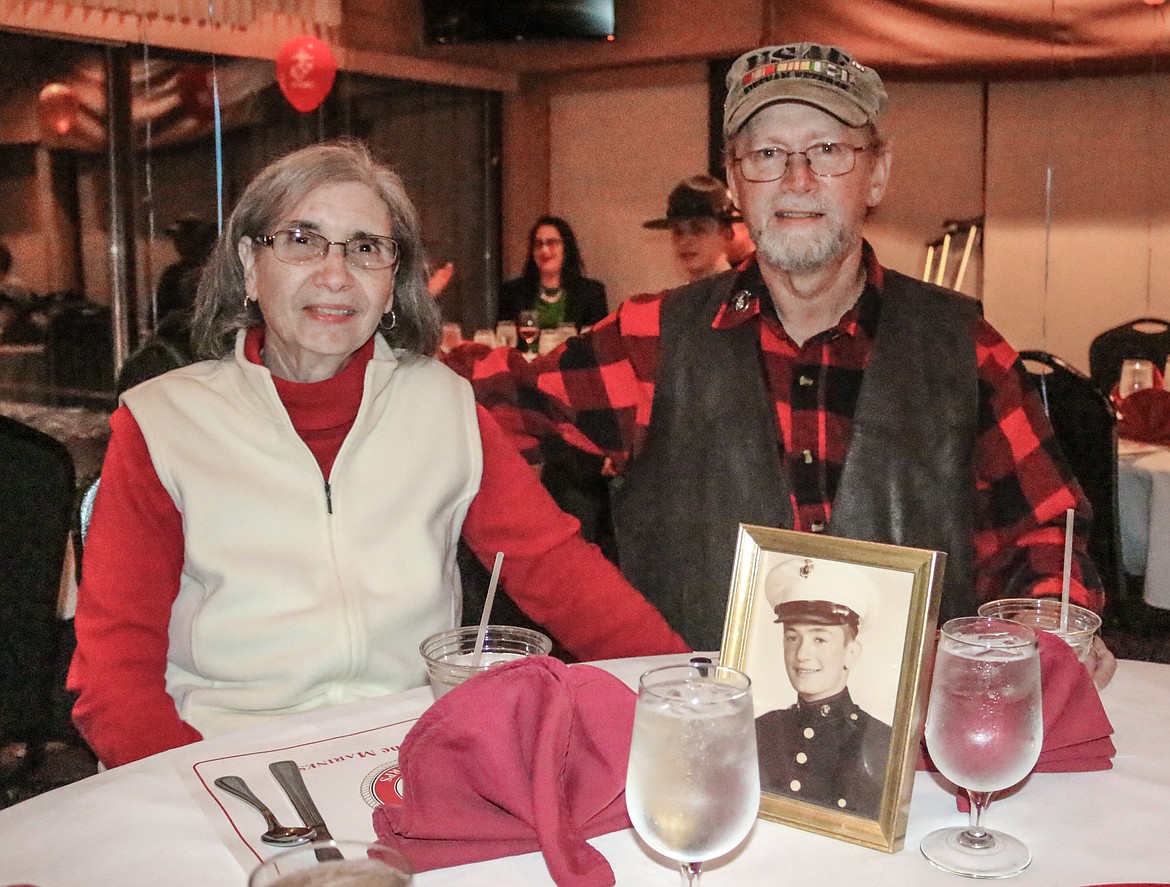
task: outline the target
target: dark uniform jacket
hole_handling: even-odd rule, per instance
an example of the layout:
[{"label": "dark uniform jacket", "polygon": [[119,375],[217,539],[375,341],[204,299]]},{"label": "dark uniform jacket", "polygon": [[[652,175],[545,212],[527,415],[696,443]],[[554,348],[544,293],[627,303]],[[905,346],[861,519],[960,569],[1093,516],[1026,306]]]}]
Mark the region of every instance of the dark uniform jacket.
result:
[{"label": "dark uniform jacket", "polygon": [[892,728],[858,708],[846,689],[831,698],[813,703],[799,703],[787,709],[768,712],[755,720],[762,790],[874,819],[878,816]]},{"label": "dark uniform jacket", "polygon": [[[660,358],[645,448],[630,464],[613,506],[621,570],[695,650],[714,650],[720,647],[739,523],[791,528],[793,523],[789,486],[781,461],[781,441],[775,409],[762,370],[758,329],[754,324],[714,331],[710,325],[721,305],[730,298],[738,273],[733,270],[668,293],[662,300]],[[979,317],[977,304],[962,296],[885,269],[877,331],[856,404],[852,434],[827,530],[831,535],[945,551],[947,555],[940,620],[973,612],[974,446],[978,428],[979,393],[973,328]]]}]

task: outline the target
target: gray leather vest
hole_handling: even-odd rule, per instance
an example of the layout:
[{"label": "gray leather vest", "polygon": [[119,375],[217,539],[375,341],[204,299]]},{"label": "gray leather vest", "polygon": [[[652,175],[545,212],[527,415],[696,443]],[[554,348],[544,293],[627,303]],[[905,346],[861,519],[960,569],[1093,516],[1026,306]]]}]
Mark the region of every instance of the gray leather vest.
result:
[{"label": "gray leather vest", "polygon": [[[733,270],[672,292],[662,302],[661,353],[647,443],[615,495],[614,519],[622,571],[696,650],[714,650],[720,647],[739,523],[792,528],[789,486],[783,471],[775,412],[763,373],[756,325],[715,331],[710,325],[737,278]],[[972,324],[979,315],[976,302],[887,270],[884,279],[880,322],[854,414],[852,436],[827,531],[833,535],[944,551],[948,554],[940,619],[972,612],[972,539],[975,481],[973,455],[979,400]]]}]

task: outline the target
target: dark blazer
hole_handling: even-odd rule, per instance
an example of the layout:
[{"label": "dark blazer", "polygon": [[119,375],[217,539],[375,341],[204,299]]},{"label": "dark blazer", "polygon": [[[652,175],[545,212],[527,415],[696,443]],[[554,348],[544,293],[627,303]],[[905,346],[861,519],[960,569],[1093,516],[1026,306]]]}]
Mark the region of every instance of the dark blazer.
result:
[{"label": "dark blazer", "polygon": [[[592,326],[609,313],[604,285],[599,281],[588,278],[581,278],[570,287],[566,287],[567,293],[566,320],[574,323],[579,327]],[[500,287],[498,320],[514,320],[520,311],[533,309],[538,296],[537,290],[528,288],[524,277],[504,281]]]}]

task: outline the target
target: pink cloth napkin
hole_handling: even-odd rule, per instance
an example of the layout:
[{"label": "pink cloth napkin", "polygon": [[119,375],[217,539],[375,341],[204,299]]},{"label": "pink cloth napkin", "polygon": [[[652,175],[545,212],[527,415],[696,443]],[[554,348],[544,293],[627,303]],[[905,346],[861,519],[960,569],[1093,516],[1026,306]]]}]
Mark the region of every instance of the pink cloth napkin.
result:
[{"label": "pink cloth napkin", "polygon": [[[1111,769],[1115,748],[1110,737],[1113,729],[1104,710],[1097,690],[1087,670],[1067,644],[1055,635],[1041,631],[1039,636],[1043,721],[1044,734],[1040,756],[1033,772],[1078,772]],[[920,750],[918,769],[937,771],[923,745]]]},{"label": "pink cloth napkin", "polygon": [[623,797],[636,694],[608,672],[588,665],[568,666],[550,657],[528,657],[494,668],[456,688],[435,702],[408,733],[398,754],[404,789],[403,805],[378,807],[373,813],[376,835],[404,852],[418,871],[537,851],[542,851],[550,874],[559,887],[608,887],[616,882],[610,864],[585,839],[631,826]]},{"label": "pink cloth napkin", "polygon": [[1115,386],[1112,400],[1118,413],[1118,435],[1124,439],[1156,444],[1170,444],[1170,391],[1164,390],[1159,380],[1157,387],[1135,391],[1122,400],[1118,395]]}]

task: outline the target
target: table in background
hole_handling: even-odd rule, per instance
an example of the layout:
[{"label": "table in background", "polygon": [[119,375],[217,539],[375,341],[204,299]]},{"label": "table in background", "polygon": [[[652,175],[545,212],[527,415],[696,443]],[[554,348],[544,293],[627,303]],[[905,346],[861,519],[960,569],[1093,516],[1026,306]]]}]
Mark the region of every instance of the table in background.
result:
[{"label": "table in background", "polygon": [[[302,743],[419,715],[431,701],[426,688],[286,719],[282,723],[198,743],[97,775],[0,812],[0,884],[26,883],[46,887],[158,887],[243,887],[246,875],[185,783],[195,765],[221,756],[289,748]],[[1022,838],[1034,852],[1033,866],[1010,882],[1015,887],[1071,887],[1108,882],[1165,881],[1170,870],[1164,836],[1170,792],[1170,760],[1165,741],[1170,732],[1170,666],[1123,660],[1113,683],[1101,694],[1114,726],[1118,752],[1113,771],[1036,775],[1015,795],[992,804],[989,822]],[[891,855],[760,820],[742,849],[711,866],[703,881],[707,887],[864,884],[868,887],[961,887],[968,882],[933,868],[916,849],[923,834],[939,826],[964,823],[951,794],[935,775],[917,774],[905,850]],[[420,887],[480,885],[551,885],[542,856],[530,854],[419,874],[414,881]],[[630,829],[599,837],[592,842],[611,862],[619,885],[677,885],[677,872],[642,849]],[[645,668],[686,657],[659,657],[602,664],[631,685]],[[281,813],[288,807],[271,783],[257,787]],[[256,836],[261,830],[260,817],[252,815]]]},{"label": "table in background", "polygon": [[48,383],[48,373],[45,355],[45,346],[41,344],[0,343],[0,393],[5,395],[20,394],[29,390],[44,389]]},{"label": "table in background", "polygon": [[75,474],[79,482],[92,478],[100,472],[110,435],[109,420],[111,411],[69,406],[58,406],[10,401],[0,401],[0,414],[40,430],[66,445],[74,461]]},{"label": "table in background", "polygon": [[1120,447],[1118,490],[1123,565],[1126,573],[1145,576],[1144,600],[1148,605],[1170,610],[1170,449],[1162,447],[1140,449],[1131,442],[1122,441]]}]

